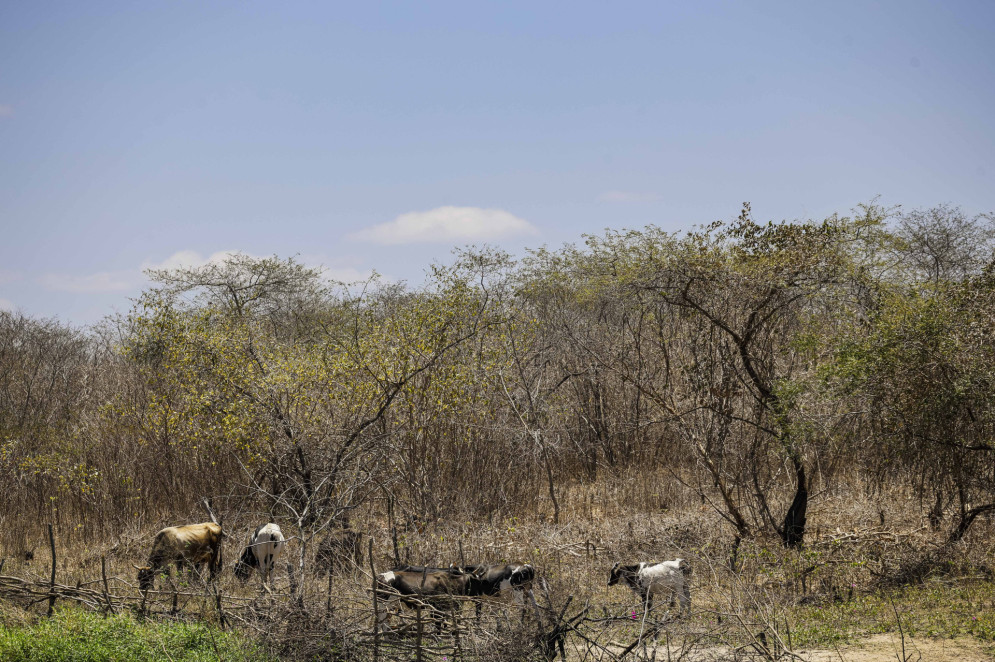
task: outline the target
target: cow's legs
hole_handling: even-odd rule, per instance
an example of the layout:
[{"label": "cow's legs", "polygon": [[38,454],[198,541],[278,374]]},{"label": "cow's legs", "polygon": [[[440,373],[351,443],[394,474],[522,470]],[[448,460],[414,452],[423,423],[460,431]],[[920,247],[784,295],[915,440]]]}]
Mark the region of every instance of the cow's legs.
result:
[{"label": "cow's legs", "polygon": [[269,585],[270,584],[274,568],[274,563],[272,554],[267,554],[264,558],[260,568],[262,576],[264,590],[268,593],[271,593]]},{"label": "cow's legs", "polygon": [[261,567],[261,573],[263,588],[267,593],[272,593],[270,586],[272,582],[272,577],[274,573],[274,565],[270,557],[267,557],[265,564]]},{"label": "cow's legs", "polygon": [[531,600],[534,602],[534,595],[531,588],[527,589],[514,589],[513,598],[513,602],[520,612],[520,620],[523,625],[525,623],[527,612],[527,605],[525,599],[525,595],[528,594]]},{"label": "cow's legs", "polygon": [[391,603],[396,601],[395,598],[391,597],[384,599],[381,596],[380,603],[380,609],[377,615],[377,627],[379,631],[384,632],[388,630],[386,622],[390,615]]},{"label": "cow's legs", "polygon": [[690,592],[689,587],[686,582],[683,587],[682,593],[678,596],[681,606],[681,611],[686,612],[689,617],[691,613],[690,598]]}]

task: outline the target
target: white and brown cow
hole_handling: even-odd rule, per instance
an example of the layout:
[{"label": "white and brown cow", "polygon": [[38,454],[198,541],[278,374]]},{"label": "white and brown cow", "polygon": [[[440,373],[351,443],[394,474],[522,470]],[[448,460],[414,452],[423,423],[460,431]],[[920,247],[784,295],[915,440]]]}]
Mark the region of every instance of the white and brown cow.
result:
[{"label": "white and brown cow", "polygon": [[222,566],[221,551],[221,543],[223,535],[220,525],[212,522],[164,528],[156,534],[146,566],[133,565],[138,571],[139,588],[144,592],[154,587],[154,578],[156,574],[163,571],[168,575],[170,571],[169,565],[174,562],[179,573],[185,563],[190,564],[199,572],[203,564],[207,563],[210,573],[210,578],[213,579]]}]

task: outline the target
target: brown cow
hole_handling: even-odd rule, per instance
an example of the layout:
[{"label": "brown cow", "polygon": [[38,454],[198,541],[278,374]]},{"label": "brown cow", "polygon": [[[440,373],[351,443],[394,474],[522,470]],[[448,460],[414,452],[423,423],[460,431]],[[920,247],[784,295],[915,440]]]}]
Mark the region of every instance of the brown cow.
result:
[{"label": "brown cow", "polygon": [[155,574],[164,570],[168,576],[170,563],[175,563],[179,573],[184,563],[190,563],[199,571],[204,562],[208,564],[211,580],[222,567],[221,550],[222,529],[218,524],[211,522],[198,524],[164,528],[156,534],[146,567],[134,566],[138,571],[138,579],[140,588],[143,592],[153,588]]},{"label": "brown cow", "polygon": [[[440,607],[447,607],[452,610],[458,610],[459,604],[452,596],[466,596],[469,589],[470,575],[457,568],[448,569],[420,567],[418,571],[397,569],[382,573],[377,576],[377,596],[384,601],[384,609],[379,615],[378,624],[382,629],[388,616],[388,606],[393,602],[399,601],[410,607],[417,607],[424,604],[433,609]],[[401,566],[409,569],[415,566]],[[441,622],[437,622],[437,627],[441,627]]]}]

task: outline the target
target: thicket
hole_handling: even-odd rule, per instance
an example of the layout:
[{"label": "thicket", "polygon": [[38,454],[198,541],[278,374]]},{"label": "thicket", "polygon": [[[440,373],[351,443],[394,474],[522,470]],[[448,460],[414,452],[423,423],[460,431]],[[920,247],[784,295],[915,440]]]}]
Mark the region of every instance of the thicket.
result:
[{"label": "thicket", "polygon": [[[993,219],[946,206],[908,213],[869,205],[819,222],[757,223],[746,206],[738,219],[674,234],[651,227],[588,237],[583,245],[537,250],[518,260],[493,249],[460,251],[452,265],[433,267],[424,286],[416,288],[377,279],[351,285],[328,283],[318,271],[291,259],[236,256],[221,264],[151,273],[154,283],[127,314],[86,329],[0,310],[0,479],[4,486],[0,541],[7,555],[22,554],[52,521],[63,540],[116,539],[122,532],[151,529],[195,510],[200,497],[212,496],[226,508],[267,513],[299,531],[301,559],[323,530],[364,509],[402,521],[523,519],[560,523],[565,490],[641,471],[652,471],[691,492],[726,520],[731,542],[773,535],[790,548],[805,542],[810,495],[849,482],[870,490],[899,486],[944,538],[959,541],[978,518],[995,510],[995,275]],[[628,500],[633,512],[666,508],[666,488],[656,483]]]}]

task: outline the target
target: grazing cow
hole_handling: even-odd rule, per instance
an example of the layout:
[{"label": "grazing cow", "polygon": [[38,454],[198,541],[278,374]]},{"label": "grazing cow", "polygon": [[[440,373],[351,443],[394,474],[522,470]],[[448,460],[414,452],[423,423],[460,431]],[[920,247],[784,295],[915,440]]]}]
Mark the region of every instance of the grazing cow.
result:
[{"label": "grazing cow", "polygon": [[611,586],[623,581],[634,591],[647,606],[647,610],[652,609],[653,596],[658,593],[669,593],[672,605],[675,594],[681,605],[681,610],[690,614],[690,601],[689,580],[691,573],[691,566],[681,558],[676,560],[657,563],[641,563],[630,565],[615,564],[611,571],[608,584]]},{"label": "grazing cow", "polygon": [[249,544],[244,550],[239,561],[234,565],[234,575],[244,582],[248,579],[253,569],[259,569],[264,590],[269,590],[267,582],[271,579],[277,561],[283,553],[287,543],[279,526],[274,523],[268,523],[258,527],[252,535]]},{"label": "grazing cow", "polygon": [[454,611],[460,603],[451,597],[467,595],[470,576],[458,569],[434,569],[422,566],[420,570],[409,570],[401,568],[411,568],[417,566],[402,566],[397,569],[382,573],[377,576],[377,597],[385,602],[385,609],[379,614],[378,625],[382,625],[388,616],[386,607],[391,603],[399,601],[407,606],[416,608],[423,604],[427,604],[433,608],[444,606]]},{"label": "grazing cow", "polygon": [[222,566],[221,551],[222,530],[218,524],[212,522],[165,528],[157,533],[146,566],[141,567],[133,564],[138,571],[139,588],[144,592],[154,587],[154,575],[163,570],[169,575],[169,563],[175,563],[179,573],[184,563],[190,563],[199,573],[202,565],[207,562],[212,581]]},{"label": "grazing cow", "polygon": [[[528,564],[486,564],[466,566],[465,570],[470,576],[468,591],[468,595],[485,597],[506,596],[510,593],[516,606],[525,608],[524,594],[531,595],[535,572],[534,567]],[[476,611],[478,618],[482,608],[478,601]],[[523,610],[522,619],[526,614]]]},{"label": "grazing cow", "polygon": [[362,565],[362,551],[361,547],[362,533],[347,527],[340,529],[331,529],[328,534],[319,544],[316,557],[316,564],[319,575],[334,572],[347,565],[349,561],[353,561],[357,565]]},{"label": "grazing cow", "polygon": [[502,594],[510,590],[514,591],[520,598],[522,593],[531,590],[532,583],[535,578],[535,568],[529,564],[487,564],[483,565],[466,566],[463,570],[470,575],[470,595],[485,595],[494,596]]}]

